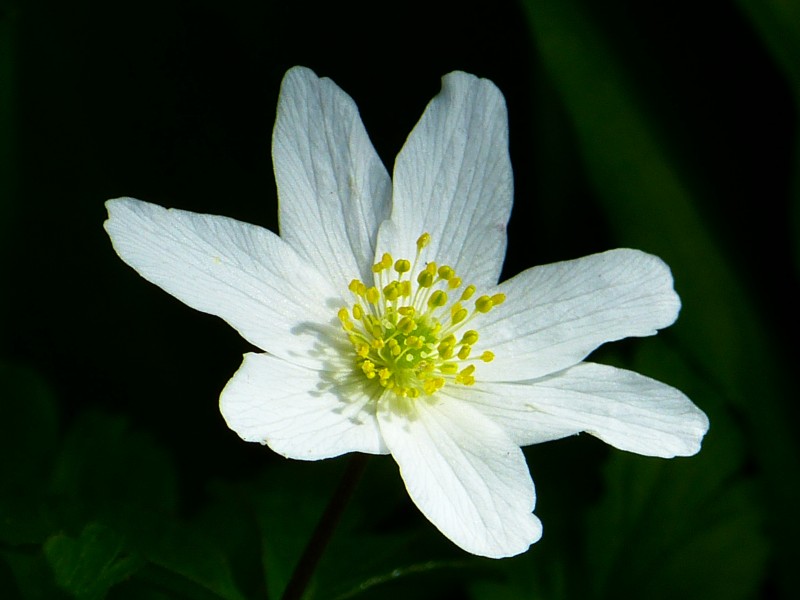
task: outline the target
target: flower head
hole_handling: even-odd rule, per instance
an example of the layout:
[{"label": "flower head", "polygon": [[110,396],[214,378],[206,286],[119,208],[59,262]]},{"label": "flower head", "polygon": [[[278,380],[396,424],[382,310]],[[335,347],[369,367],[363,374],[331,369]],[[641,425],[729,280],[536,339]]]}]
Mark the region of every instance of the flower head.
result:
[{"label": "flower head", "polygon": [[431,101],[397,158],[392,180],[372,147],[353,101],[333,83],[304,68],[293,68],[283,80],[273,138],[273,159],[278,189],[281,234],[227,218],[173,210],[127,198],[109,201],[106,229],[119,256],[144,277],[197,310],[221,316],[264,353],[249,353],[220,396],[221,410],[229,426],[245,440],[263,443],[285,457],[315,461],[351,452],[393,455],[413,502],[442,533],[468,552],[493,558],[523,553],[542,533],[534,514],[534,488],[521,447],[585,431],[620,449],[660,457],[695,454],[709,425],[705,415],[677,390],[633,372],[583,361],[599,344],[627,337],[651,335],[675,321],[680,307],[668,267],[658,258],[636,250],[622,249],[529,269],[499,284],[513,194],[505,101],[493,83],[458,71],[443,77],[442,92]]}]

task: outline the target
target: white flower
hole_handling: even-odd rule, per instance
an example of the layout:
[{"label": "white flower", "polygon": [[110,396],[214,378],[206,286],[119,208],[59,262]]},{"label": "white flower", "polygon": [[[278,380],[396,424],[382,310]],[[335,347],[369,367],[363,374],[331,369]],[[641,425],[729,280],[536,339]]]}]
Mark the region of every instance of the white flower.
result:
[{"label": "white flower", "polygon": [[320,79],[308,69],[294,67],[283,80],[273,138],[273,161],[279,196],[280,237],[269,230],[223,217],[173,210],[127,198],[109,201],[106,229],[119,256],[145,278],[197,310],[220,316],[265,353],[250,353],[221,394],[221,410],[229,426],[245,440],[263,443],[285,457],[315,461],[351,452],[393,455],[413,502],[442,533],[468,552],[500,558],[523,552],[541,536],[541,524],[533,514],[535,489],[520,447],[585,431],[620,449],[660,457],[695,454],[708,427],[707,417],[678,390],[632,372],[581,361],[601,343],[628,337],[651,335],[675,321],[680,307],[668,267],[658,258],[636,250],[622,249],[530,269],[498,285],[513,194],[506,111],[503,96],[491,82],[458,71],[444,77],[441,93],[432,100],[397,158],[392,180],[372,147],[353,101],[329,79]]}]

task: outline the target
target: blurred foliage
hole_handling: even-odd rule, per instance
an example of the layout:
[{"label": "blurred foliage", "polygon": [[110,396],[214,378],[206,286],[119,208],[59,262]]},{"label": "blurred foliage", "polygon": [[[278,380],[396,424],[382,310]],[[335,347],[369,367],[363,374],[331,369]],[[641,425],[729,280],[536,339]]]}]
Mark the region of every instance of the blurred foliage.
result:
[{"label": "blurred foliage", "polygon": [[[738,0],[739,5],[771,54],[775,62],[782,70],[787,83],[791,86],[794,99],[796,116],[800,111],[800,37],[800,3],[780,0]],[[792,210],[795,265],[800,272],[800,136],[795,122],[794,168],[794,173],[792,189]]]},{"label": "blurred foliage", "polygon": [[626,455],[586,435],[526,449],[546,534],[527,554],[500,562],[474,558],[455,549],[411,506],[391,458],[373,458],[311,585],[310,598],[524,599],[793,597],[793,544],[800,533],[792,512],[800,501],[798,449],[792,426],[799,419],[790,367],[798,331],[795,291],[800,264],[800,159],[797,117],[800,100],[800,17],[796,3],[752,0],[671,3],[669,7],[628,1],[413,2],[382,8],[373,3],[141,0],[135,3],[33,1],[0,3],[0,275],[6,283],[0,302],[0,598],[214,599],[278,598],[348,459],[296,464],[236,438],[218,415],[217,396],[248,346],[215,318],[193,312],[141,280],[115,257],[101,228],[104,199],[125,194],[200,212],[219,213],[278,229],[268,143],[280,79],[288,67],[302,63],[333,79],[354,97],[377,150],[388,166],[445,72],[458,68],[491,78],[507,96],[516,191],[505,277],[529,266],[624,245],[655,252],[671,266],[684,307],[678,323],[655,338],[620,343],[599,350],[595,359],[631,368],[681,388],[711,416],[711,430],[698,456],[666,461]]}]

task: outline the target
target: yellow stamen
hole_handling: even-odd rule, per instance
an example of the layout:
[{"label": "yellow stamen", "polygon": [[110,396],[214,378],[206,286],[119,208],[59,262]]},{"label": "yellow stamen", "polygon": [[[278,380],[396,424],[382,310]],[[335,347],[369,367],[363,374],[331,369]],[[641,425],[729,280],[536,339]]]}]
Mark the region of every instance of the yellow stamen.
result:
[{"label": "yellow stamen", "polygon": [[473,345],[479,340],[479,335],[477,331],[473,330],[467,330],[462,337],[461,343],[469,345]]},{"label": "yellow stamen", "polygon": [[455,271],[450,267],[446,265],[442,265],[438,270],[438,274],[441,279],[448,281],[452,279],[455,275]]},{"label": "yellow stamen", "polygon": [[[477,288],[473,285],[464,286],[452,266],[424,260],[423,250],[431,244],[431,235],[425,233],[417,239],[417,252],[413,262],[404,258],[394,260],[390,253],[383,253],[372,267],[374,285],[369,287],[360,279],[351,280],[348,287],[355,300],[347,307],[337,309],[337,316],[346,337],[352,345],[354,366],[378,390],[391,391],[391,397],[410,401],[423,395],[433,395],[446,385],[473,385],[476,380],[475,362],[492,362],[494,354],[486,349],[472,358],[473,349],[480,339],[476,329],[465,330],[464,326],[505,301],[505,294],[484,295],[472,301]],[[463,306],[468,301],[474,302],[474,308]]]},{"label": "yellow stamen", "polygon": [[478,298],[475,302],[475,306],[477,311],[481,313],[486,313],[490,311],[493,306],[492,298],[485,295]]},{"label": "yellow stamen", "polygon": [[403,259],[398,259],[394,265],[395,271],[401,274],[407,272],[411,269],[411,264],[409,260]]},{"label": "yellow stamen", "polygon": [[438,308],[444,306],[447,302],[447,294],[441,290],[436,290],[431,296],[428,301],[428,306],[433,309],[434,308]]}]

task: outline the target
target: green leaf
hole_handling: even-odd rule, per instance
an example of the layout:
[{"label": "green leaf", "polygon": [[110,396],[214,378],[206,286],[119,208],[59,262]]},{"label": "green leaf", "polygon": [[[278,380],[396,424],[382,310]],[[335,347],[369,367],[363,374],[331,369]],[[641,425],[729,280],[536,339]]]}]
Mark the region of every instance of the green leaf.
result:
[{"label": "green leaf", "polygon": [[141,573],[143,578],[164,589],[172,590],[194,599],[217,598],[227,600],[245,600],[234,581],[228,560],[212,542],[190,525],[171,522],[164,525],[159,537],[142,550],[143,555],[151,565]]},{"label": "green leaf", "polygon": [[52,492],[60,498],[60,512],[66,524],[71,527],[78,527],[93,520],[100,520],[113,526],[133,539],[148,535],[158,527],[159,518],[174,513],[177,505],[176,477],[171,457],[146,435],[132,428],[126,420],[97,413],[87,413],[78,418],[65,438],[53,476]]},{"label": "green leaf", "polygon": [[793,86],[796,93],[800,93],[800,3],[782,0],[736,0],[743,12],[748,16],[776,61],[783,70],[787,78]]},{"label": "green leaf", "polygon": [[213,544],[217,552],[221,553],[229,563],[233,576],[244,596],[248,598],[262,598],[266,597],[265,581],[261,556],[263,547],[252,499],[247,493],[246,485],[215,481],[210,483],[206,489],[208,500],[204,507],[192,520],[192,529]]},{"label": "green leaf", "polygon": [[0,540],[10,544],[41,543],[48,533],[50,519],[43,500],[44,491],[51,467],[57,438],[58,420],[55,400],[50,389],[33,370],[0,363],[0,396],[3,400],[3,417],[0,421],[0,510]]},{"label": "green leaf", "polygon": [[16,548],[12,550],[0,550],[0,556],[8,566],[15,582],[5,582],[4,586],[0,588],[0,598],[22,598],[26,600],[56,600],[65,599],[71,597],[56,585],[52,570],[40,548],[33,549],[27,548]]},{"label": "green leaf", "polygon": [[[17,129],[18,116],[17,111],[17,68],[16,64],[18,17],[16,2],[9,7],[0,6],[0,83],[0,158],[0,256],[7,257],[11,254],[8,246],[8,229],[12,222],[12,206],[18,190]],[[1,294],[0,299],[0,314],[7,314],[6,294]],[[8,279],[8,262],[0,263],[4,269],[1,274],[4,279]],[[0,320],[0,341],[6,333],[4,320]]]},{"label": "green leaf", "polygon": [[[792,88],[795,102],[795,118],[800,114],[800,3],[782,0],[737,0],[741,9],[749,18],[755,29],[772,55],[776,63],[780,66]],[[793,197],[793,220],[795,260],[795,265],[800,272],[800,132],[795,121],[795,133]]]},{"label": "green leaf", "polygon": [[53,571],[58,585],[79,600],[91,600],[102,599],[113,585],[135,573],[144,564],[141,557],[127,553],[125,541],[120,534],[98,523],[91,523],[84,528],[77,539],[61,534],[52,537],[44,544],[44,552]]},{"label": "green leaf", "polygon": [[[470,584],[470,597],[474,600],[568,600],[566,581],[569,576],[567,564],[561,558],[545,556],[530,551],[519,558],[502,561],[498,567],[504,574],[503,579],[487,578]],[[576,578],[582,574],[575,574]]]},{"label": "green leaf", "polygon": [[[698,202],[692,184],[666,150],[657,128],[626,70],[623,58],[615,54],[609,41],[578,0],[525,0],[527,15],[541,59],[571,119],[589,177],[620,244],[658,253],[671,267],[684,304],[680,320],[670,331],[693,364],[717,387],[716,393],[732,405],[747,421],[755,458],[764,474],[770,505],[770,527],[781,545],[780,553],[788,556],[800,534],[800,523],[793,517],[800,499],[800,487],[787,484],[786,473],[800,472],[800,454],[783,401],[789,387],[784,377],[780,358],[774,354],[765,333],[766,328],[728,260],[713,239],[696,208]],[[792,565],[785,563],[787,577]]]},{"label": "green leaf", "polygon": [[[417,598],[440,598],[446,589],[451,588],[454,581],[464,585],[467,577],[472,578],[485,575],[487,568],[481,567],[479,559],[464,559],[462,560],[432,560],[407,564],[383,571],[362,579],[355,583],[337,586],[344,591],[333,593],[326,592],[315,597],[322,598],[331,598],[339,600],[378,598],[382,599],[395,598],[407,598],[411,593]],[[393,541],[390,537],[379,540],[384,548]]]},{"label": "green leaf", "polygon": [[763,579],[769,548],[764,531],[764,510],[757,480],[742,474],[745,455],[741,433],[714,389],[695,374],[679,355],[657,340],[641,346],[636,363],[637,370],[666,379],[677,385],[708,410],[712,425],[699,455],[667,461],[615,452],[607,463],[604,473],[606,494],[588,519],[587,557],[593,598],[710,598],[743,599],[755,596]]},{"label": "green leaf", "polygon": [[[397,524],[396,511],[403,506],[407,510],[410,504],[394,463],[386,457],[373,458],[325,552],[306,593],[308,598],[381,598],[407,597],[412,592],[420,598],[439,598],[443,589],[463,584],[471,576],[485,576],[485,563],[473,558],[467,560],[426,521],[424,530]],[[343,469],[350,456],[339,460],[304,463],[289,461],[273,466],[264,479],[251,487],[250,492],[262,534],[263,560],[268,598],[279,598],[341,478]],[[375,529],[385,529],[388,522],[393,524],[389,532],[374,533]]]},{"label": "green leaf", "polygon": [[296,564],[312,534],[337,483],[337,478],[344,463],[340,460],[309,463],[286,462],[273,466],[266,477],[252,486],[250,490],[262,538],[262,558],[268,598],[279,599],[288,582]]}]

